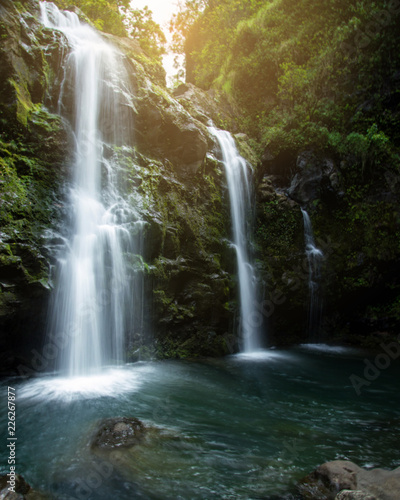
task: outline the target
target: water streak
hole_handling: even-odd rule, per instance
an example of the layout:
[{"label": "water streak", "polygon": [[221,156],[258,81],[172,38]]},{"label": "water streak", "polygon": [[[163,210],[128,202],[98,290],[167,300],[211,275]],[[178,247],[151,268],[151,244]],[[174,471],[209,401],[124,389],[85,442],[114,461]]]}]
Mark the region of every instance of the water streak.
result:
[{"label": "water streak", "polygon": [[[134,298],[137,284],[127,262],[126,255],[139,253],[141,224],[138,216],[122,195],[124,180],[110,153],[114,145],[126,144],[132,137],[131,111],[133,107],[128,77],[121,55],[88,25],[81,23],[77,15],[71,12],[62,12],[52,3],[42,2],[41,7],[42,22],[45,26],[62,32],[67,40],[69,52],[64,64],[64,74],[59,101],[59,111],[71,122],[76,146],[69,203],[71,207],[70,218],[72,222],[67,252],[60,259],[60,271],[50,319],[51,334],[57,338],[61,353],[58,368],[74,376],[97,372],[107,363],[119,364],[123,361],[127,331],[132,331],[135,312],[141,306]],[[135,225],[139,236],[133,237]]]},{"label": "water streak", "polygon": [[241,313],[240,322],[240,328],[244,351],[248,353],[262,348],[259,319],[261,315],[257,309],[257,282],[254,269],[249,257],[249,243],[251,235],[251,226],[249,222],[252,202],[252,188],[250,171],[245,159],[239,155],[234,140],[229,132],[220,130],[210,127],[210,131],[217,139],[221,149],[229,193],[234,248],[236,252],[237,260],[240,306]]},{"label": "water streak", "polygon": [[311,342],[319,342],[322,311],[321,286],[321,266],[324,256],[321,250],[317,247],[315,243],[311,221],[307,211],[302,208],[302,212],[304,225],[305,249],[309,268],[309,277],[308,281],[309,291],[308,322],[308,331]]}]

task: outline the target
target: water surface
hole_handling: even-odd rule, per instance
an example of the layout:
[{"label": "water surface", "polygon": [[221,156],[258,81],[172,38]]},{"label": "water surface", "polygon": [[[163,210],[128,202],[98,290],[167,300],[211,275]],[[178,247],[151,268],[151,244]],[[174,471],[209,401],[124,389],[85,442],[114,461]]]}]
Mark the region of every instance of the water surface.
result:
[{"label": "water surface", "polygon": [[[353,350],[321,348],[303,346],[293,350],[273,350],[199,362],[170,361],[138,363],[119,368],[106,368],[101,376],[71,379],[49,376],[26,380],[10,379],[2,382],[4,395],[8,384],[17,388],[17,446],[18,471],[35,487],[50,492],[58,499],[185,499],[219,499],[292,498],[293,485],[318,465],[329,460],[349,458],[361,466],[394,468],[400,465],[398,438],[400,430],[400,404],[396,381],[400,374],[400,364],[393,361],[358,397],[350,380],[352,374],[363,377],[365,363],[363,354]],[[128,463],[122,466],[92,455],[88,445],[99,419],[116,416],[135,416],[159,430],[153,437],[130,453]],[[2,428],[7,429],[5,404],[0,417]],[[2,471],[7,473],[5,445],[2,450]]]}]

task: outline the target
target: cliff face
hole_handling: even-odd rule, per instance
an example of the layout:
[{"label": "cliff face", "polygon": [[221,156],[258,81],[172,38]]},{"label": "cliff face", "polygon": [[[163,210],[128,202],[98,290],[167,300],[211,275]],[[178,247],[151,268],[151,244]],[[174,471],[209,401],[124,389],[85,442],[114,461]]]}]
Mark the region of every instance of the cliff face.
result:
[{"label": "cliff face", "polygon": [[322,2],[286,0],[273,2],[210,2],[184,34],[188,81],[218,93],[237,106],[236,120],[243,131],[256,142],[259,155],[257,217],[257,230],[261,271],[267,284],[264,308],[277,342],[306,341],[308,274],[300,206],[307,209],[317,241],[326,254],[321,268],[324,306],[323,332],[327,340],[334,338],[357,343],[374,341],[370,334],[396,333],[400,327],[398,273],[400,250],[398,245],[399,183],[399,117],[400,39],[398,29],[400,10],[397,2]]},{"label": "cliff face", "polygon": [[[396,335],[399,325],[399,285],[398,274],[400,258],[399,239],[399,176],[395,172],[394,165],[389,162],[374,170],[372,166],[366,167],[363,178],[357,174],[359,163],[353,155],[337,156],[314,150],[285,150],[276,156],[265,152],[259,170],[259,182],[257,190],[257,238],[262,256],[262,271],[267,281],[274,284],[268,300],[272,301],[270,320],[274,342],[283,344],[311,340],[307,335],[307,299],[310,295],[309,286],[309,266],[306,255],[303,220],[300,207],[307,209],[313,226],[316,246],[323,252],[319,284],[319,299],[322,304],[322,320],[320,326],[320,340],[342,342],[373,347],[389,335]],[[274,290],[277,297],[275,301],[270,297]]]},{"label": "cliff face", "polygon": [[60,46],[53,34],[42,30],[37,20],[38,4],[34,2],[24,3],[20,14],[12,1],[2,1],[0,5],[0,62],[2,69],[0,87],[0,259],[0,308],[1,348],[6,359],[2,363],[12,364],[15,354],[26,353],[39,344],[43,336],[47,302],[50,290],[51,246],[58,243],[51,238],[52,228],[63,218],[62,181],[66,174],[66,160],[71,153],[70,138],[59,116],[53,114],[43,106],[50,75],[57,73]]},{"label": "cliff face", "polygon": [[[234,260],[228,241],[230,230],[224,175],[217,157],[217,148],[205,125],[209,118],[198,111],[196,119],[163,88],[163,70],[148,59],[134,41],[104,35],[123,52],[131,80],[133,107],[125,111],[134,122],[135,135],[116,147],[111,145],[107,154],[110,159],[118,163],[125,172],[129,194],[137,192],[137,208],[145,225],[143,260],[140,266],[145,285],[145,322],[141,332],[131,331],[127,348],[134,360],[139,344],[144,352],[160,356],[221,355],[234,349],[234,341],[228,333],[233,331],[236,290]],[[68,49],[63,34],[43,27],[39,21],[39,3],[33,0],[19,3],[1,1],[0,62],[3,69],[0,90],[0,118],[1,161],[0,320],[2,351],[6,353],[2,368],[18,364],[21,356],[28,364],[33,349],[38,348],[45,337],[47,308],[54,283],[56,256],[65,243],[68,219],[66,200],[72,154],[72,136],[67,121],[56,114],[62,76],[62,68]]]},{"label": "cliff face", "polygon": [[[231,106],[216,104],[215,91],[202,91],[190,84],[181,86],[172,95],[165,89],[163,68],[152,62],[133,40],[103,35],[123,52],[131,81],[132,105],[123,111],[134,126],[134,134],[117,145],[106,146],[108,159],[119,164],[127,179],[126,192],[134,201],[145,227],[142,260],[131,265],[143,276],[145,301],[143,325],[129,332],[127,348],[131,360],[144,355],[175,357],[227,354],[237,350],[237,292],[235,256],[228,240],[231,234],[226,185],[217,146],[207,130],[208,119],[236,127]],[[284,344],[308,340],[309,269],[305,251],[304,226],[300,207],[306,208],[312,221],[317,246],[323,253],[319,291],[323,305],[322,339],[364,343],[374,339],[365,335],[372,332],[379,343],[382,332],[395,333],[400,321],[398,271],[400,249],[398,245],[399,176],[389,156],[380,155],[379,165],[350,149],[350,140],[367,141],[369,159],[386,137],[370,127],[367,137],[356,133],[347,137],[346,147],[340,154],[339,147],[330,154],[318,147],[265,149],[255,173],[257,199],[255,216],[257,269],[263,286],[257,322],[269,331],[269,343]],[[34,349],[39,348],[45,337],[48,305],[54,285],[56,258],[65,248],[69,216],[67,197],[73,151],[73,137],[67,119],[59,117],[57,105],[68,46],[62,34],[40,25],[38,1],[15,2],[0,0],[0,62],[2,70],[0,85],[0,321],[3,368],[19,365],[21,356],[28,365]],[[236,138],[243,155],[256,163],[243,135]],[[395,89],[387,88],[392,115],[396,113]],[[364,106],[359,113],[372,114],[371,107]]]}]

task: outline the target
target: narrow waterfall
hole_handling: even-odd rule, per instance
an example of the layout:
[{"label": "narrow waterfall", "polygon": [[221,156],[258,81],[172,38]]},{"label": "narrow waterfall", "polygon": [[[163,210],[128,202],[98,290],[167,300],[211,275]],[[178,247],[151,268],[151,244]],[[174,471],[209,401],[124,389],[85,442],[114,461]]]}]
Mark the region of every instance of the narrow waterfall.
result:
[{"label": "narrow waterfall", "polygon": [[49,323],[49,334],[57,337],[61,352],[58,369],[71,375],[83,375],[99,371],[106,364],[123,363],[127,331],[133,331],[135,311],[141,309],[139,287],[127,262],[128,255],[140,253],[142,222],[123,196],[124,182],[110,152],[114,145],[123,145],[133,133],[128,111],[132,106],[128,77],[121,56],[91,27],[81,22],[76,14],[59,10],[53,3],[43,2],[41,6],[42,22],[46,27],[61,31],[65,35],[69,50],[63,69],[64,73],[59,102],[59,111],[71,124],[75,140],[75,157],[72,163],[71,185],[69,198],[70,222],[67,250],[59,259],[59,271]]},{"label": "narrow waterfall", "polygon": [[241,313],[240,320],[240,331],[244,352],[252,352],[262,347],[259,320],[260,314],[257,310],[257,286],[255,273],[249,257],[249,241],[251,237],[251,228],[250,219],[252,199],[252,187],[249,169],[245,160],[239,155],[233,138],[229,132],[220,130],[210,127],[210,131],[217,139],[221,149],[228,187],[229,194],[233,240],[233,244],[236,252],[239,288],[240,309]]},{"label": "narrow waterfall", "polygon": [[321,278],[321,264],[324,256],[321,250],[317,247],[315,243],[311,221],[307,211],[302,208],[302,212],[304,225],[305,249],[308,262],[309,272],[308,284],[309,288],[308,324],[308,329],[310,341],[314,343],[318,342],[320,328],[322,309],[322,305],[320,288]]}]

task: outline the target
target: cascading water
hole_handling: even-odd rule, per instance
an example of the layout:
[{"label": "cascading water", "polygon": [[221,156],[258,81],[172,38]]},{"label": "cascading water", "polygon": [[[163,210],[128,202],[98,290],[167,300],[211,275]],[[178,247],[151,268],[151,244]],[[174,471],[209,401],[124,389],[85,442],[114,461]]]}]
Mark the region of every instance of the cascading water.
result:
[{"label": "cascading water", "polygon": [[50,335],[57,336],[61,351],[58,369],[71,375],[82,375],[99,371],[103,365],[123,362],[126,332],[132,331],[135,309],[140,309],[140,291],[127,262],[127,255],[140,253],[142,224],[132,208],[122,197],[124,182],[112,158],[112,146],[123,144],[132,139],[133,134],[129,111],[133,107],[127,74],[120,54],[102,39],[100,35],[88,25],[81,23],[77,15],[71,12],[61,12],[53,3],[43,2],[41,6],[42,23],[47,27],[60,31],[65,35],[69,50],[64,66],[64,73],[59,102],[59,112],[71,122],[75,140],[75,156],[69,202],[71,224],[67,251],[59,260],[59,276],[50,316]]},{"label": "cascading water", "polygon": [[316,343],[319,339],[319,333],[321,320],[322,308],[320,288],[321,276],[321,264],[324,256],[321,250],[316,246],[313,233],[311,221],[307,211],[302,208],[302,212],[304,225],[305,247],[309,270],[309,280],[308,278],[309,293],[308,329],[310,341]]},{"label": "cascading water", "polygon": [[257,310],[257,286],[255,272],[249,258],[249,241],[251,234],[249,220],[251,211],[252,195],[252,189],[248,166],[245,160],[238,153],[234,140],[229,132],[220,130],[210,127],[210,131],[217,139],[221,149],[228,187],[229,194],[234,248],[236,252],[237,260],[240,306],[241,313],[240,322],[240,329],[244,352],[248,353],[262,348],[259,321],[260,314]]}]

